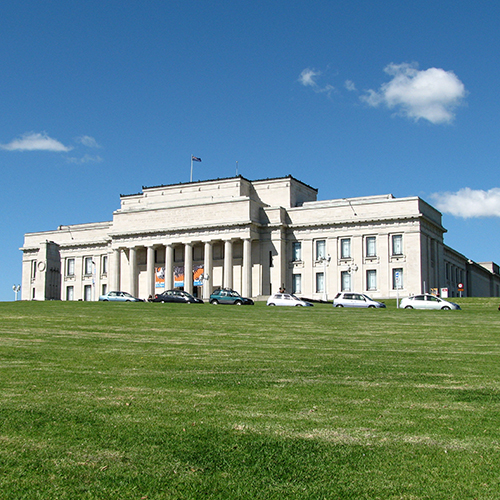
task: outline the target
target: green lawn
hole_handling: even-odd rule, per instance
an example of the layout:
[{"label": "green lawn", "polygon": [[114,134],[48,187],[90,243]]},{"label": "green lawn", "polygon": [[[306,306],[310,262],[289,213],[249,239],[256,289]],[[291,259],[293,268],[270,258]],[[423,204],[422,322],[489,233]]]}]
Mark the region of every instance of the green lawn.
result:
[{"label": "green lawn", "polygon": [[463,311],[399,311],[391,301],[387,310],[348,310],[318,304],[313,308],[270,308],[261,303],[248,307],[138,303],[126,304],[72,302],[0,302],[0,499],[359,499],[500,499],[500,299],[458,299]]}]

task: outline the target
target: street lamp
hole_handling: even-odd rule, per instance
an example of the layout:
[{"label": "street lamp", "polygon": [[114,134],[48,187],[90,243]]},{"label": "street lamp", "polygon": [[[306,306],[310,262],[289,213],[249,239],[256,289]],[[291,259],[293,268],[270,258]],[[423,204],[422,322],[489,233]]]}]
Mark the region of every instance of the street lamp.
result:
[{"label": "street lamp", "polygon": [[[353,273],[354,273],[358,270],[358,266],[357,265],[353,263],[354,264],[349,265],[348,270],[348,272],[351,278],[350,279],[350,288],[353,288]],[[352,289],[351,291],[353,291]]]},{"label": "street lamp", "polygon": [[323,256],[318,259],[319,261],[323,263],[323,277],[324,281],[323,286],[323,292],[322,301],[326,302],[328,301],[327,288],[327,277],[326,272],[327,264],[331,261],[331,257],[329,254],[327,257]]},{"label": "street lamp", "polygon": [[18,299],[18,292],[20,291],[21,287],[21,285],[13,285],[13,287],[12,288],[15,294],[15,301],[19,300]]}]

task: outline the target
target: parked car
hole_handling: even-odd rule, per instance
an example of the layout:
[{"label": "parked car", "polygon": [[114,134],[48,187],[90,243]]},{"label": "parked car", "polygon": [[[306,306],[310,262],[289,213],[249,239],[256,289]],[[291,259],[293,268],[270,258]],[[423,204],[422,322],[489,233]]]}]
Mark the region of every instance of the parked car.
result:
[{"label": "parked car", "polygon": [[220,304],[243,305],[253,305],[254,301],[251,299],[242,297],[239,293],[231,289],[220,288],[222,289],[215,289],[210,296],[210,303],[215,305]]},{"label": "parked car", "polygon": [[313,306],[313,304],[309,302],[303,300],[299,298],[292,294],[284,293],[276,293],[268,298],[267,303],[268,306]]},{"label": "parked car", "polygon": [[128,302],[144,302],[144,300],[133,296],[127,292],[117,291],[111,291],[105,294],[104,294],[99,297],[99,301],[107,301]]},{"label": "parked car", "polygon": [[407,309],[425,309],[432,310],[436,309],[449,310],[459,310],[462,308],[457,304],[446,301],[440,298],[430,294],[421,294],[403,298],[400,302],[400,307]]},{"label": "parked car", "polygon": [[349,292],[338,292],[333,301],[333,307],[346,307],[369,308],[386,308],[386,305],[384,303],[376,301],[372,299],[368,296],[364,294]]},{"label": "parked car", "polygon": [[156,295],[151,301],[153,302],[170,303],[203,303],[203,299],[196,298],[187,292],[182,290],[174,289],[172,290],[168,290]]}]

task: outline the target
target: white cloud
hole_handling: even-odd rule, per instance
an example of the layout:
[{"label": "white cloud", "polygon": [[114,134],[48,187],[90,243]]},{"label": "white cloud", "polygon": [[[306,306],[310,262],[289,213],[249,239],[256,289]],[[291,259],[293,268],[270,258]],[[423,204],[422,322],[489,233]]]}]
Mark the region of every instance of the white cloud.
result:
[{"label": "white cloud", "polygon": [[350,80],[346,80],[344,84],[345,88],[349,91],[355,91],[356,89],[355,83]]},{"label": "white cloud", "polygon": [[422,118],[427,120],[434,124],[449,123],[455,118],[454,111],[457,106],[461,104],[466,95],[465,86],[452,71],[448,71],[438,68],[431,68],[419,71],[416,64],[391,64],[383,70],[393,77],[391,81],[382,85],[379,91],[369,89],[366,95],[360,97],[369,105],[374,107],[384,104],[390,109],[397,108],[401,114],[417,121]]},{"label": "white cloud", "polygon": [[102,162],[103,160],[100,156],[96,155],[96,156],[85,154],[82,158],[70,157],[66,160],[70,163],[76,164],[97,163]]},{"label": "white cloud", "polygon": [[441,211],[459,217],[466,218],[500,216],[500,188],[493,188],[487,191],[481,190],[474,190],[467,187],[453,193],[448,192],[442,193],[435,193],[430,196],[435,200],[435,205]]},{"label": "white cloud", "polygon": [[19,138],[14,139],[9,143],[0,145],[1,148],[10,151],[41,151],[64,152],[70,151],[73,148],[65,146],[60,142],[55,139],[49,137],[45,132],[41,133],[31,132],[24,134]]},{"label": "white cloud", "polygon": [[77,138],[76,141],[87,147],[92,148],[99,148],[101,147],[94,138],[90,136],[85,135]]},{"label": "white cloud", "polygon": [[315,87],[317,84],[315,80],[317,77],[321,75],[321,71],[316,71],[309,68],[307,68],[302,71],[298,80],[302,85]]}]

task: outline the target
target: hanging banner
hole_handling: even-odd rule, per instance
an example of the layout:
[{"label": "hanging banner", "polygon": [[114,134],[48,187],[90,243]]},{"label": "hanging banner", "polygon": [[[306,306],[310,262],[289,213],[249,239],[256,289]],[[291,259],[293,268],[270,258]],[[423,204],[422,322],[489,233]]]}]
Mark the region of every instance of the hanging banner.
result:
[{"label": "hanging banner", "polygon": [[174,287],[184,287],[184,266],[177,266],[175,267],[174,268]]},{"label": "hanging banner", "polygon": [[196,286],[202,286],[203,284],[202,276],[204,272],[204,270],[203,265],[194,265],[193,268],[193,285]]},{"label": "hanging banner", "polygon": [[156,267],[155,270],[155,288],[164,288],[165,286],[165,268],[163,267]]}]

